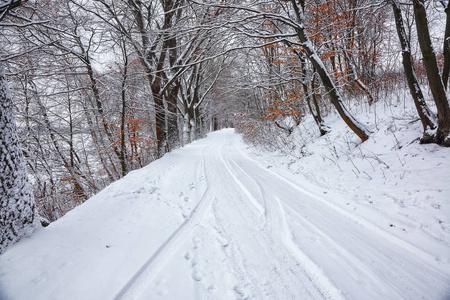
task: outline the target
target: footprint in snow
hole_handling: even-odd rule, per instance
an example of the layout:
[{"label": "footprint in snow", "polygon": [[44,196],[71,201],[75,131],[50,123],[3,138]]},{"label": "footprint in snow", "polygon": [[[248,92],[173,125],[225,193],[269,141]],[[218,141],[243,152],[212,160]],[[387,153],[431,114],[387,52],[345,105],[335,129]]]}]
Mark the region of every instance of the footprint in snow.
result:
[{"label": "footprint in snow", "polygon": [[197,237],[195,237],[192,239],[194,246],[193,248],[196,249],[198,248],[198,244],[200,243],[200,239]]},{"label": "footprint in snow", "polygon": [[194,270],[192,274],[192,278],[196,281],[201,281],[202,279],[202,273],[201,275],[200,271],[196,270]]},{"label": "footprint in snow", "polygon": [[149,195],[150,194],[156,193],[155,192],[159,189],[157,187],[153,186],[148,190]]},{"label": "footprint in snow", "polygon": [[144,192],[146,190],[144,188],[140,188],[132,193],[136,194],[140,194]]},{"label": "footprint in snow", "polygon": [[435,209],[440,209],[441,205],[438,203],[434,203],[430,204],[431,206],[432,207]]},{"label": "footprint in snow", "polygon": [[244,300],[249,298],[249,297],[246,292],[242,287],[236,285],[233,289],[235,293],[239,296],[240,299],[244,299]]}]

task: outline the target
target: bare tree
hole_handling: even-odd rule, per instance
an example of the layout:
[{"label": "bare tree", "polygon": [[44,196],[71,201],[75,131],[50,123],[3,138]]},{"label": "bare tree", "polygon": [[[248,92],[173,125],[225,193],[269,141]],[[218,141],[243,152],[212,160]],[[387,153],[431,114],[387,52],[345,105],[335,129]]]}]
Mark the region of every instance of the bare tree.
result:
[{"label": "bare tree", "polygon": [[424,131],[421,141],[425,143],[433,141],[433,134],[430,132],[436,128],[434,115],[427,105],[421,88],[417,79],[414,68],[410,42],[408,39],[403,21],[402,13],[398,3],[394,0],[391,1],[396,26],[396,28],[402,51],[402,61],[405,75],[408,85],[410,93],[412,97],[423,127]]},{"label": "bare tree", "polygon": [[423,56],[423,60],[430,88],[434,100],[436,104],[438,114],[438,125],[435,138],[436,143],[446,146],[450,146],[450,109],[443,81],[440,75],[436,57],[431,40],[428,24],[427,15],[425,5],[423,0],[414,0],[413,3],[417,34],[420,47]]},{"label": "bare tree", "polygon": [[329,96],[331,101],[339,114],[344,121],[355,134],[363,141],[367,140],[369,136],[369,131],[351,115],[349,111],[345,107],[342,101],[342,95],[340,94],[331,77],[327,71],[322,61],[316,52],[305,31],[304,18],[302,8],[298,6],[296,0],[290,0],[296,17],[299,24],[295,29],[300,42],[303,47],[308,58],[314,66],[321,79],[324,86]]},{"label": "bare tree", "polygon": [[444,62],[442,72],[442,79],[444,86],[447,90],[448,86],[448,84],[450,73],[450,2],[445,3],[445,1],[441,1],[442,5],[444,6],[444,10],[446,14],[446,21],[444,39],[443,48],[443,52]]}]

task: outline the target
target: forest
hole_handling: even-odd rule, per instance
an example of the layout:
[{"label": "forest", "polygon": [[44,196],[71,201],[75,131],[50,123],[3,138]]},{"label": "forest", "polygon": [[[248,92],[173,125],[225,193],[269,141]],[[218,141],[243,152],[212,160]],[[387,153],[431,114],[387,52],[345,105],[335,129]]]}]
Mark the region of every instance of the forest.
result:
[{"label": "forest", "polygon": [[[249,147],[278,155],[314,175],[319,184],[341,185],[338,181],[324,179],[328,171],[309,156],[340,170],[333,180],[341,180],[348,188],[361,178],[374,182],[399,167],[399,177],[409,173],[400,156],[393,165],[375,151],[386,142],[381,135],[393,140],[390,152],[415,156],[411,149],[424,156],[416,169],[431,168],[430,175],[417,174],[417,181],[428,185],[434,176],[444,186],[443,199],[450,196],[444,184],[448,177],[450,137],[450,4],[447,0],[89,0],[0,0],[0,254],[36,229],[50,225],[84,203],[113,183],[141,168],[150,170],[160,161],[196,146],[212,133],[227,128],[233,128]],[[439,221],[445,236],[450,232],[446,219]],[[398,122],[402,122],[409,131],[398,129]],[[197,161],[196,153],[185,160]],[[176,189],[176,179],[167,184]],[[224,165],[231,168],[238,163],[229,162]],[[347,171],[341,161],[351,164]]]}]

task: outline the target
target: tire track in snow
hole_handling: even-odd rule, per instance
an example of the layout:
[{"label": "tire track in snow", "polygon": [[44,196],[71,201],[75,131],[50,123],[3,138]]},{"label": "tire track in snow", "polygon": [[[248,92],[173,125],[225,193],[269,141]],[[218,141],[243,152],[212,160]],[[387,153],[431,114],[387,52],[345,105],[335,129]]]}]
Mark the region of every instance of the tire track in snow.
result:
[{"label": "tire track in snow", "polygon": [[[338,244],[334,239],[303,216],[287,203],[283,203],[282,206],[286,208],[294,214],[295,214],[297,221],[302,223],[302,225],[307,227],[329,244],[343,257],[356,269],[370,279],[377,285],[379,289],[382,289],[383,287],[379,285],[380,280],[377,275],[366,266],[365,263],[353,254]],[[264,202],[267,203],[266,197],[265,196],[264,189],[257,179],[252,176],[246,171],[235,161],[231,159],[232,163],[244,174],[250,179],[256,183],[260,189],[262,197],[264,198]],[[400,299],[402,298],[398,293],[396,298]],[[278,203],[280,202],[279,198],[275,197]]]},{"label": "tire track in snow", "polygon": [[233,180],[240,188],[244,193],[249,200],[252,205],[256,208],[260,215],[265,215],[265,210],[258,201],[242,183],[237,177],[232,170],[230,166],[226,161],[224,158],[223,152],[221,150],[220,152],[220,158],[226,169],[232,178]]},{"label": "tire track in snow", "polygon": [[[246,261],[246,257],[243,253],[238,241],[234,241],[232,237],[226,233],[226,225],[230,221],[229,217],[224,219],[219,216],[217,206],[221,204],[229,206],[229,202],[218,201],[224,198],[219,198],[212,203],[211,212],[212,219],[209,225],[214,234],[220,237],[221,240],[227,240],[227,246],[221,249],[226,258],[231,269],[231,274],[237,281],[232,289],[235,294],[238,298],[243,300],[252,299],[264,299],[264,295],[254,275],[250,271]],[[218,185],[228,181],[233,186],[237,186],[232,184],[236,179],[235,174],[230,172],[229,166],[224,163],[222,151],[225,144],[220,143],[219,147],[213,152],[212,161],[207,164],[213,166],[205,169],[205,171],[212,184]],[[238,201],[245,206],[244,210],[250,212],[252,219],[256,211],[254,205],[249,205],[248,201]],[[223,177],[223,168],[228,176]],[[220,191],[217,195],[224,195]],[[236,193],[231,194],[232,198]],[[240,191],[240,186],[236,188]],[[250,196],[252,195],[247,191]]]},{"label": "tire track in snow", "polygon": [[304,194],[318,201],[354,222],[363,226],[368,230],[411,253],[430,265],[444,276],[449,277],[450,275],[450,271],[447,266],[439,264],[433,256],[419,248],[400,238],[384,230],[360,216],[355,215],[338,206],[326,200],[302,187],[290,179],[270,169],[266,168],[259,162],[245,153],[239,147],[238,151],[244,156],[250,160],[262,170],[275,176],[303,194]]},{"label": "tire track in snow", "polygon": [[[269,213],[264,202],[264,209],[257,199],[239,178],[240,175],[233,169],[234,162],[223,155],[223,151],[219,151],[219,160],[228,172],[234,184],[236,190],[234,194],[239,195],[242,191],[248,201],[240,201],[249,213],[255,214],[255,203],[260,206],[264,213],[264,226],[258,230],[255,237],[257,242],[261,249],[255,250],[265,252],[269,251],[271,254],[266,258],[272,267],[269,271],[277,279],[272,279],[270,283],[260,281],[262,273],[256,272],[254,266],[246,264],[248,253],[242,253],[239,244],[239,240],[230,243],[230,247],[234,250],[230,261],[235,267],[239,278],[247,278],[244,290],[235,289],[236,293],[243,299],[271,299],[275,295],[284,299],[293,299],[294,295],[298,295],[300,289],[298,288],[299,282],[303,288],[302,295],[308,295],[307,299],[314,299],[318,296],[322,299],[323,295],[306,274],[304,270],[294,269],[298,264],[293,257],[291,264],[286,264],[285,257],[290,257],[289,253],[284,251],[280,252],[278,246],[282,246],[274,240],[264,229],[267,225],[266,213]],[[251,177],[249,178],[255,182],[263,200],[262,187]],[[249,282],[251,286],[252,296],[246,290]],[[221,227],[222,234],[226,233],[225,227]],[[272,288],[278,289],[278,294],[271,294],[276,290]],[[216,213],[217,224],[220,224],[219,219]],[[251,226],[257,229],[253,222]],[[283,271],[277,271],[280,267]],[[254,217],[247,215],[250,219]],[[253,198],[253,204],[250,202]],[[275,273],[281,272],[281,275]],[[213,214],[215,212],[213,207]],[[240,241],[245,243],[247,241]]]},{"label": "tire track in snow", "polygon": [[204,155],[202,154],[201,167],[206,183],[206,188],[201,197],[201,198],[188,217],[159,247],[121,289],[115,296],[113,300],[130,300],[138,298],[161,271],[168,261],[176,252],[186,240],[190,236],[189,233],[192,232],[195,226],[209,210],[214,199],[212,195],[210,195],[205,169]]},{"label": "tire track in snow", "polygon": [[[284,203],[283,206],[296,216],[296,221],[300,222],[304,227],[306,227],[317,235],[321,237],[324,241],[330,244],[333,248],[337,252],[350,263],[350,265],[366,278],[370,278],[375,285],[376,285],[378,290],[382,290],[384,288],[380,282],[380,278],[368,268],[364,262],[353,254],[341,246],[331,237],[299,213],[287,203]],[[401,299],[402,295],[398,294],[394,287],[391,292],[397,293],[395,296],[396,299]]]},{"label": "tire track in snow", "polygon": [[[369,279],[372,293],[371,298],[376,299],[380,297],[384,299],[403,299],[405,290],[399,289],[399,287],[407,288],[409,283],[409,290],[413,289],[417,292],[426,292],[420,280],[411,275],[411,269],[404,270],[401,266],[406,262],[410,266],[418,270],[433,272],[436,279],[441,284],[440,289],[444,286],[443,282],[448,279],[442,272],[415,255],[410,256],[416,258],[409,261],[403,260],[399,263],[395,265],[401,268],[397,270],[390,268],[384,271],[371,265],[369,260],[362,258],[359,252],[350,251],[345,248],[345,244],[339,244],[339,240],[335,240],[333,236],[318,227],[307,218],[302,215],[299,210],[289,205],[289,201],[282,201],[284,207],[295,214],[293,219],[301,233],[302,229],[305,233],[312,232],[312,236],[318,236],[322,241],[319,245],[325,248],[321,251],[326,252],[332,249],[331,253],[337,253],[344,259],[340,264],[345,267],[347,263],[350,268],[348,271],[354,270],[357,278]],[[390,261],[390,252],[379,252],[377,247],[373,243],[376,239],[370,239],[370,230],[366,234],[368,239],[365,239],[365,235],[356,235],[356,238],[362,239],[367,244],[365,249],[371,253],[371,257],[378,261]],[[405,279],[400,281],[400,285],[395,285],[392,281],[385,279],[388,277],[394,277],[399,276]],[[264,173],[254,170],[256,179],[261,175],[261,179],[265,179]],[[396,253],[402,252],[405,248],[397,247]],[[361,233],[369,229],[365,226],[361,226]],[[381,290],[387,293],[381,296]],[[354,220],[348,219],[351,225]],[[339,278],[336,283],[342,284]],[[243,165],[241,171],[246,172]],[[344,217],[337,213],[336,217]],[[253,162],[249,161],[250,165],[255,165]],[[312,247],[308,251],[315,251]],[[385,291],[388,287],[389,293]],[[277,196],[277,193],[271,193]],[[314,210],[320,209],[320,206]],[[374,237],[380,237],[375,234]],[[329,211],[331,214],[334,210]],[[249,160],[243,160],[244,162]],[[399,246],[394,244],[393,246]]]},{"label": "tire track in snow", "polygon": [[[342,293],[330,280],[324,273],[322,269],[313,262],[298,246],[293,239],[291,231],[286,218],[286,214],[278,197],[274,196],[276,207],[272,207],[269,209],[266,205],[266,210],[276,210],[278,211],[277,216],[279,219],[279,228],[271,228],[274,234],[278,233],[278,229],[281,229],[280,235],[282,244],[289,253],[301,267],[311,281],[318,289],[325,299],[345,299],[342,294]],[[229,160],[245,175],[256,183],[260,190],[265,204],[268,203],[265,194],[264,189],[257,179],[252,176],[240,166],[237,162],[232,159]]]},{"label": "tire track in snow", "polygon": [[217,213],[217,202],[214,202],[212,206],[212,215],[214,220],[215,226],[212,227],[220,238],[228,243],[227,247],[222,249],[223,252],[228,262],[233,273],[231,274],[238,280],[233,289],[234,291],[240,299],[245,300],[254,298],[259,299],[263,298],[263,294],[259,288],[258,284],[255,283],[252,275],[246,270],[245,262],[240,248],[233,241],[233,239],[226,234],[226,230],[222,220],[220,218]]},{"label": "tire track in snow", "polygon": [[267,200],[265,196],[264,195],[264,190],[262,186],[254,177],[250,175],[245,171],[241,168],[237,162],[230,158],[230,163],[235,166],[234,167],[238,169],[248,178],[252,181],[254,182],[258,189],[259,194],[260,194],[264,204],[264,210],[265,224],[267,221],[268,215]]},{"label": "tire track in snow", "polygon": [[286,214],[281,203],[279,198],[276,195],[275,197],[278,207],[281,226],[281,239],[285,247],[288,251],[296,260],[302,267],[310,278],[312,282],[317,285],[319,289],[322,293],[325,299],[345,299],[340,291],[330,280],[323,272],[323,270],[312,261],[298,246],[293,239],[291,231],[286,218]]}]

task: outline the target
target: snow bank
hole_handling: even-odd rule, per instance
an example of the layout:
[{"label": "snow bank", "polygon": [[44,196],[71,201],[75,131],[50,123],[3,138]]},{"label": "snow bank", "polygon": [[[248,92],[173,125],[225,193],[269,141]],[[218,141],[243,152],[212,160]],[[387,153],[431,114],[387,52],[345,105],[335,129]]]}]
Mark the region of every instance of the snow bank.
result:
[{"label": "snow bank", "polygon": [[[191,172],[197,170],[200,157],[190,157],[195,147],[195,143],[183,149],[174,152],[140,170],[132,172],[122,179],[112,184],[99,193],[46,228],[42,228],[29,238],[24,239],[0,256],[0,300],[13,299],[113,299],[127,282],[139,269],[142,265],[167,239],[184,221],[189,212],[195,207],[198,195],[204,188],[198,178],[191,178]],[[181,162],[186,169],[179,169],[173,172]]]},{"label": "snow bank", "polygon": [[[292,145],[287,146],[288,151],[276,152],[271,153],[253,149],[253,156],[259,160],[264,160],[267,167],[294,175],[297,180],[316,193],[323,194],[324,198],[354,214],[362,217],[381,228],[399,237],[432,254],[437,261],[450,263],[450,149],[431,144],[427,145],[418,144],[422,129],[412,102],[407,98],[402,102],[387,106],[381,101],[372,106],[368,112],[358,112],[358,119],[367,124],[371,124],[373,133],[368,141],[361,143],[337,116],[333,115],[326,118],[326,123],[332,128],[332,132],[320,138],[314,121],[310,119],[300,125],[291,137]],[[404,99],[403,95],[397,99]]]}]

